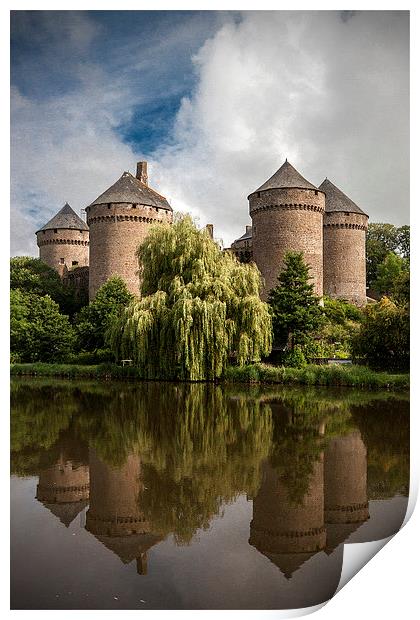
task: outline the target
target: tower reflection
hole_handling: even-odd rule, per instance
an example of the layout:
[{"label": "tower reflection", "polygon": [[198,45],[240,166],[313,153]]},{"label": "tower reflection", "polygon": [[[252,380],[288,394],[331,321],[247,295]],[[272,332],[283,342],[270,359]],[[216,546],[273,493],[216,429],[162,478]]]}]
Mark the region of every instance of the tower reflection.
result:
[{"label": "tower reflection", "polygon": [[309,478],[308,489],[301,502],[297,503],[290,499],[290,493],[286,482],[267,461],[264,466],[261,486],[253,503],[253,517],[250,528],[251,532],[249,543],[262,553],[278,566],[284,575],[288,578],[305,562],[313,555],[325,547],[326,541],[326,532],[324,524],[323,495],[323,459],[321,454],[320,460],[314,464],[312,473]]},{"label": "tower reflection", "polygon": [[123,563],[131,563],[135,558],[137,565],[137,573],[142,574],[147,574],[147,551],[163,538],[151,532],[151,525],[146,519],[141,509],[141,496],[144,489],[140,457],[131,453],[122,465],[114,467],[104,462],[98,455],[94,449],[90,447],[89,454],[91,488],[89,509],[86,516],[86,529],[90,532],[104,545],[119,557]]},{"label": "tower reflection", "polygon": [[337,546],[343,542],[364,522],[369,518],[367,491],[367,451],[359,431],[357,430],[346,435],[332,438],[328,444],[324,454],[325,521],[327,532],[327,541],[326,552],[331,553]]},{"label": "tower reflection", "polygon": [[70,437],[61,437],[57,444],[58,456],[56,461],[48,467],[40,470],[36,494],[36,498],[67,527],[68,527],[78,514],[87,506],[89,498],[89,467],[87,463],[87,451],[81,443]]}]

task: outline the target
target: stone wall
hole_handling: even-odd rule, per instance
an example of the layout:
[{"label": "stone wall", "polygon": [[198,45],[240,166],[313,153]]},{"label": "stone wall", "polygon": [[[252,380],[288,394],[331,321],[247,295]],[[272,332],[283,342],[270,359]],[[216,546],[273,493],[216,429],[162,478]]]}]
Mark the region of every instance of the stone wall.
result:
[{"label": "stone wall", "polygon": [[124,203],[112,203],[86,207],[90,236],[89,259],[90,266],[89,287],[89,299],[93,299],[98,289],[113,275],[120,276],[125,282],[129,291],[135,295],[139,295],[138,261],[136,255],[137,247],[145,240],[151,225],[164,222],[172,222],[172,212],[160,208]]},{"label": "stone wall", "polygon": [[343,298],[358,305],[364,305],[366,301],[366,255],[365,248],[368,217],[359,213],[327,212],[324,217],[323,235],[324,245],[324,293],[334,298]]},{"label": "stone wall", "polygon": [[37,242],[39,249],[39,258],[58,272],[62,278],[65,272],[75,266],[89,266],[89,230],[63,229],[58,228],[37,232]]},{"label": "stone wall", "polygon": [[310,274],[315,285],[315,293],[320,296],[323,294],[323,216],[325,208],[325,194],[319,190],[288,188],[256,192],[249,197],[251,218],[253,223],[253,237],[252,241],[253,259],[260,270],[265,281],[262,297],[266,299],[269,291],[277,285],[277,278],[284,265],[283,260],[285,253],[289,251],[303,252],[305,261],[311,268]]}]

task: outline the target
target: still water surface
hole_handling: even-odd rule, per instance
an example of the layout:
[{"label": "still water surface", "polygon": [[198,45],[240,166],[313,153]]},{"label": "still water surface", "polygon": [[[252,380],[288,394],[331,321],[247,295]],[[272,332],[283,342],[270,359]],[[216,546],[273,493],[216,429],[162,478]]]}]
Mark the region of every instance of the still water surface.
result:
[{"label": "still water surface", "polygon": [[406,511],[409,480],[409,396],[351,390],[226,387],[198,384],[107,384],[41,380],[14,380],[12,384],[11,457],[11,609],[187,609],[208,608],[284,609],[311,606],[332,598],[340,579],[344,543],[379,540],[398,531]]}]

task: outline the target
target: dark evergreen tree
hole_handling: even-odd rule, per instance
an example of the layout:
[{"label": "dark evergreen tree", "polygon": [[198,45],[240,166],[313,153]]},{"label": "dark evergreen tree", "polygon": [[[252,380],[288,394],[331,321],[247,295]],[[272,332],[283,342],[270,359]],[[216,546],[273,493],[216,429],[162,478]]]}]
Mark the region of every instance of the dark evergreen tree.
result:
[{"label": "dark evergreen tree", "polygon": [[305,335],[315,330],[321,323],[324,318],[319,304],[320,300],[314,293],[314,284],[310,282],[310,267],[304,262],[303,253],[295,252],[287,252],[284,258],[284,270],[278,275],[278,286],[270,291],[268,302],[271,308],[273,325],[274,342],[276,346],[292,348],[304,340]]}]

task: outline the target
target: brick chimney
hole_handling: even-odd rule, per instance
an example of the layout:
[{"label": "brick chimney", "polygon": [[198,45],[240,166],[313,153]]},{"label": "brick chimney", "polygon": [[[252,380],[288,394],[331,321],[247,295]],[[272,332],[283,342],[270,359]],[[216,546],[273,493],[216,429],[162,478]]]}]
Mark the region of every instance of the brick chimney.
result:
[{"label": "brick chimney", "polygon": [[246,228],[246,234],[252,235],[252,225],[247,225]]},{"label": "brick chimney", "polygon": [[214,237],[213,226],[213,224],[207,224],[206,227],[208,233],[211,239],[215,238]]},{"label": "brick chimney", "polygon": [[137,167],[136,178],[141,182],[146,185],[148,185],[147,163],[146,161],[141,161],[137,163]]}]

